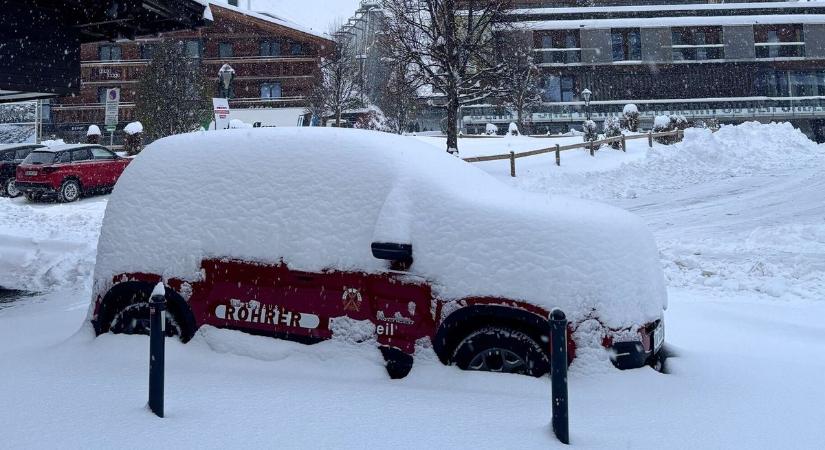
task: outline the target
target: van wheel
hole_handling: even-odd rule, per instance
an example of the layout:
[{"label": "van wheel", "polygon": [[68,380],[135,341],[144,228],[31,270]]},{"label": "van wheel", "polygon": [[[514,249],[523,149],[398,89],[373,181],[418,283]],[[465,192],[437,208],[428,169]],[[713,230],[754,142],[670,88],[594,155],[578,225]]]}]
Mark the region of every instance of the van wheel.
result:
[{"label": "van wheel", "polygon": [[16,188],[16,182],[15,178],[10,178],[4,182],[3,193],[7,196],[11,198],[16,198],[21,195],[21,191]]},{"label": "van wheel", "polygon": [[462,369],[471,370],[519,374],[540,377],[549,372],[550,366],[549,356],[536,341],[526,334],[517,330],[501,327],[485,327],[469,334],[457,347],[451,360]]},{"label": "van wheel", "polygon": [[[97,333],[110,332],[114,334],[148,335],[150,331],[150,323],[149,304],[153,286],[147,283],[135,283],[130,287],[120,290],[112,297],[105,300],[100,318],[101,322]],[[170,337],[178,336],[182,342],[187,342],[193,337],[196,330],[194,318],[186,302],[173,291],[167,288],[166,293],[166,307],[165,336]]]},{"label": "van wheel", "polygon": [[78,181],[71,179],[69,180],[65,180],[61,186],[58,192],[58,201],[62,203],[68,203],[73,202],[79,199],[81,191],[80,185]]}]

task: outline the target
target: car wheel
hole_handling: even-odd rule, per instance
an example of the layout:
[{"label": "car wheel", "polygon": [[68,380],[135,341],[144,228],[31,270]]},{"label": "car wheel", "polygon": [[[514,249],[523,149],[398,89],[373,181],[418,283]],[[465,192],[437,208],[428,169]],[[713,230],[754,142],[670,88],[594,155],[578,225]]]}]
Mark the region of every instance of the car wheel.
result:
[{"label": "car wheel", "polygon": [[[152,289],[151,285],[147,284],[136,288],[124,290],[114,297],[107,300],[100,318],[105,323],[98,332],[109,332],[115,334],[148,335],[150,331],[150,322],[149,305]],[[194,320],[185,302],[175,295],[174,291],[167,290],[165,333],[167,337],[179,337],[184,343],[192,338],[196,330]]]},{"label": "car wheel", "polygon": [[61,186],[58,192],[58,201],[62,203],[68,203],[76,201],[80,198],[81,190],[79,182],[75,180],[65,180]]},{"label": "car wheel", "polygon": [[[110,326],[109,331],[114,334],[145,335],[149,335],[150,331],[150,324],[149,303],[147,301],[129,305],[116,313]],[[167,337],[182,336],[182,331],[180,326],[173,316],[167,312],[166,316],[165,333]]]},{"label": "car wheel", "polygon": [[7,196],[12,198],[16,198],[21,195],[21,191],[16,188],[16,181],[13,177],[4,182],[3,193]]},{"label": "car wheel", "polygon": [[525,333],[520,331],[502,327],[485,327],[469,334],[457,347],[451,360],[462,369],[528,375],[536,377],[542,376],[549,372],[550,366],[549,356],[535,340]]}]

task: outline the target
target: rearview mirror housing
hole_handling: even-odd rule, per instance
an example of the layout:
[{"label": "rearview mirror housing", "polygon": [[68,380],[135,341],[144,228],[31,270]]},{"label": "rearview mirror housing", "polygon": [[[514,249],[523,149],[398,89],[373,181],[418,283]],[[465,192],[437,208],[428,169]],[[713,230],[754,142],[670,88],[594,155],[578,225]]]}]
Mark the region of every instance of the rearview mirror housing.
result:
[{"label": "rearview mirror housing", "polygon": [[371,247],[373,256],[378,259],[391,261],[395,265],[399,265],[409,267],[413,261],[412,251],[413,252],[411,244],[388,243],[372,243]]}]

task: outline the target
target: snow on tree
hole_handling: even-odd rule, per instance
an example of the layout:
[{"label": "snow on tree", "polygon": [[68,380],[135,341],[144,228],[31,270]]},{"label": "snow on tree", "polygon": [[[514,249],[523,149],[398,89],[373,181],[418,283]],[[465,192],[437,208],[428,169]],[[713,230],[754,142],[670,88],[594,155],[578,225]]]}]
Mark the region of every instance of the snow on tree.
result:
[{"label": "snow on tree", "polygon": [[530,133],[528,125],[532,113],[541,105],[543,91],[540,85],[541,73],[535,61],[530,35],[515,31],[500,34],[498,49],[500,54],[499,59],[502,63],[502,70],[498,78],[497,103],[503,106],[516,115],[516,123],[519,129]]},{"label": "snow on tree", "polygon": [[495,80],[502,70],[502,63],[496,60],[495,32],[501,32],[506,22],[505,13],[509,10],[511,0],[384,0],[384,8],[387,15],[386,33],[390,53],[397,58],[410,61],[411,65],[432,88],[434,92],[445,97],[447,145],[447,152],[458,154],[458,119],[459,109],[462,104],[476,103],[495,94]]},{"label": "snow on tree", "polygon": [[598,128],[596,123],[591,120],[587,120],[582,123],[583,138],[584,142],[591,142],[599,140]]},{"label": "snow on tree", "polygon": [[171,135],[197,130],[203,122],[208,121],[211,115],[208,91],[201,69],[201,59],[188,57],[184,43],[170,39],[163,39],[155,47],[152,58],[139,80],[135,94],[135,115],[145,127],[145,137],[150,141]]},{"label": "snow on tree", "polygon": [[137,155],[142,149],[143,125],[139,122],[131,122],[124,127],[125,138],[124,139],[124,148],[128,155],[131,156]]},{"label": "snow on tree", "polygon": [[317,73],[309,97],[309,104],[308,111],[317,117],[323,118],[331,114],[335,119],[335,126],[341,127],[343,111],[357,107],[362,106],[357,89],[358,79],[358,69],[352,46],[347,45],[345,36],[337,32],[341,27],[340,23],[335,23],[330,27],[334,38],[333,49],[321,58],[320,69]]},{"label": "snow on tree", "polygon": [[99,144],[102,134],[100,128],[96,125],[93,124],[88,127],[86,135],[86,142],[90,144]]},{"label": "snow on tree", "polygon": [[485,134],[489,136],[494,136],[498,134],[498,127],[494,124],[490,123],[487,123],[485,129]]},{"label": "snow on tree", "polygon": [[[617,137],[622,135],[622,130],[620,121],[618,117],[612,116],[608,116],[605,120],[603,124],[604,137],[606,138]],[[615,141],[610,143],[610,146],[614,149],[621,149],[621,141]]]},{"label": "snow on tree", "polygon": [[632,132],[638,132],[640,123],[640,114],[638,109],[635,104],[626,104],[623,110],[622,121],[622,126],[626,129]]},{"label": "snow on tree", "polygon": [[519,128],[517,124],[513,122],[510,122],[508,130],[508,134],[512,136],[520,136],[521,132],[520,134]]}]

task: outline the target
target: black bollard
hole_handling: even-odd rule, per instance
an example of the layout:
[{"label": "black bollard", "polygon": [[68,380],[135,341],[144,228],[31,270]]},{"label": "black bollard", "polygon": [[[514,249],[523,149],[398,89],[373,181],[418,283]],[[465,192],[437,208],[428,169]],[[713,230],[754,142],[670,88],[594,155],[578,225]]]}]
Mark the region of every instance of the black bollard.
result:
[{"label": "black bollard", "polygon": [[564,312],[558,309],[554,309],[551,314],[550,326],[551,330],[551,375],[552,397],[552,425],[553,431],[559,441],[565,444],[569,444],[568,396],[567,373],[568,356],[567,351],[567,320]]},{"label": "black bollard", "polygon": [[165,360],[165,323],[166,309],[165,296],[161,294],[152,295],[149,305],[150,317],[150,363],[149,386],[149,408],[159,417],[164,417],[164,382]]}]

